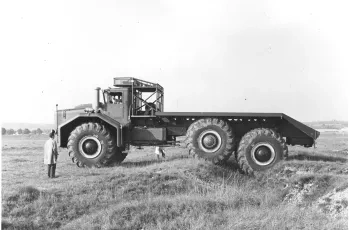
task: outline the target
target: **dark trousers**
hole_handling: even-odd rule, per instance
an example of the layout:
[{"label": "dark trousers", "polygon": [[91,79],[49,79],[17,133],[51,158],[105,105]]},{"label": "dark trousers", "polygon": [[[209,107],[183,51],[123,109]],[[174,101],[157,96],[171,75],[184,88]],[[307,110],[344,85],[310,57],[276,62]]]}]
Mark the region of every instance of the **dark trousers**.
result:
[{"label": "dark trousers", "polygon": [[48,177],[53,178],[55,177],[56,164],[48,164]]}]

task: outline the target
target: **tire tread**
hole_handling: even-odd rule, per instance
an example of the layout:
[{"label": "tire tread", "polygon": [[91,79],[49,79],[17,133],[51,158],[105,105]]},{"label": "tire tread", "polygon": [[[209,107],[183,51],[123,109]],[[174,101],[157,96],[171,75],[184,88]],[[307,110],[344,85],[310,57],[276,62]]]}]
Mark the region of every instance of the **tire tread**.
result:
[{"label": "tire tread", "polygon": [[234,149],[234,135],[231,127],[226,121],[216,118],[205,118],[196,121],[190,125],[187,131],[186,135],[185,144],[189,151],[189,154],[194,156],[195,157],[200,157],[198,151],[193,144],[194,140],[195,141],[193,137],[196,131],[200,129],[204,128],[208,126],[216,126],[222,130],[223,130],[226,136],[226,140],[227,140],[224,151],[220,154],[219,154],[211,160],[215,165],[221,164],[229,159]]},{"label": "tire tread", "polygon": [[98,133],[108,140],[105,142],[107,143],[106,150],[106,154],[100,159],[91,166],[98,167],[98,168],[107,165],[114,154],[114,152],[116,145],[115,141],[113,137],[109,131],[105,126],[98,123],[88,122],[89,123],[84,123],[79,126],[76,127],[71,133],[68,139],[68,143],[67,146],[68,150],[68,154],[71,158],[73,163],[74,163],[79,167],[86,167],[87,165],[76,157],[73,145],[78,141],[77,139],[78,135],[82,132],[89,131],[94,131]]},{"label": "tire tread", "polygon": [[254,170],[252,168],[249,164],[245,154],[246,153],[246,149],[250,144],[257,136],[264,135],[272,137],[277,140],[283,151],[282,155],[283,159],[288,157],[288,148],[286,143],[283,137],[277,132],[271,129],[265,128],[258,128],[250,131],[245,134],[242,138],[239,144],[236,157],[238,163],[240,167],[243,172],[249,175],[253,175],[254,174]]}]

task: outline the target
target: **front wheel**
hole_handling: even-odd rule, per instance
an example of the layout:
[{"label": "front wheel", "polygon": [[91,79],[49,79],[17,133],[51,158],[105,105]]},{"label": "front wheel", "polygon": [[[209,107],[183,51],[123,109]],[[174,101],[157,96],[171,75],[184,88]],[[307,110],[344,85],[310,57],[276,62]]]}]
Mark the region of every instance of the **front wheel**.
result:
[{"label": "front wheel", "polygon": [[287,157],[288,151],[286,144],[283,138],[276,132],[270,129],[263,128],[259,128],[250,131],[244,135],[240,142],[237,154],[237,160],[242,170],[247,174],[252,174],[256,171],[263,171],[269,169],[275,165],[285,157]]},{"label": "front wheel", "polygon": [[85,123],[75,128],[71,133],[68,140],[68,151],[69,155],[74,163],[76,163],[78,167],[85,167],[83,166],[92,167],[98,167],[105,166],[109,162],[113,155],[115,151],[116,145],[115,140],[112,136],[109,130],[103,125],[96,123],[88,122],[90,123]]}]

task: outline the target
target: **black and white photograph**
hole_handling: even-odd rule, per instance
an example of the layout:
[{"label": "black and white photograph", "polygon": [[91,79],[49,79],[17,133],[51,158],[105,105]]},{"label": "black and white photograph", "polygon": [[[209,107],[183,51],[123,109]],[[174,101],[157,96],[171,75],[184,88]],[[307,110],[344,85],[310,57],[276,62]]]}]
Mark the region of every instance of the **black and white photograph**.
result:
[{"label": "black and white photograph", "polygon": [[80,230],[339,230],[348,229],[348,121],[350,65],[349,5],[347,1],[255,0],[176,0],[80,0],[44,1],[44,0],[0,1],[0,13],[1,139],[1,229],[14,230]]}]

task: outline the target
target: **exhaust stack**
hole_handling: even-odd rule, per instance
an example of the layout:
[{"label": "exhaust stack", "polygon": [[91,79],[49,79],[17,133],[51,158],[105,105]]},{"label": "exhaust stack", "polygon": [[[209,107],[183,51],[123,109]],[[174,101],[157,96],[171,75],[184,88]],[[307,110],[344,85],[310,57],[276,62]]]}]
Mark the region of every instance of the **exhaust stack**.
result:
[{"label": "exhaust stack", "polygon": [[96,112],[97,112],[99,108],[100,96],[100,92],[101,88],[99,87],[98,87],[94,90],[96,90],[96,94],[95,99],[93,104],[93,108],[95,111]]}]

